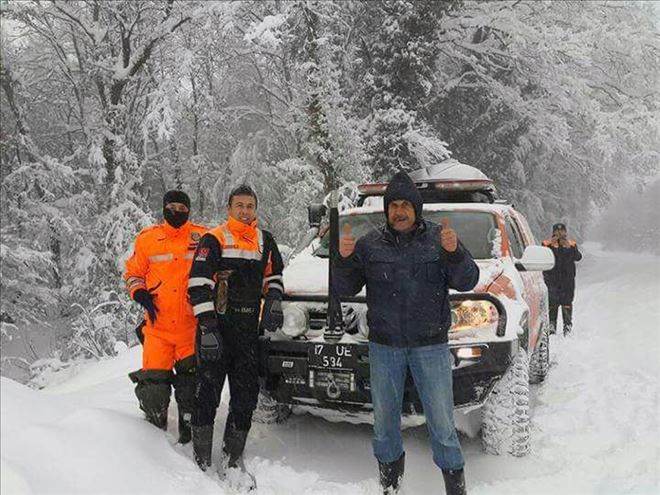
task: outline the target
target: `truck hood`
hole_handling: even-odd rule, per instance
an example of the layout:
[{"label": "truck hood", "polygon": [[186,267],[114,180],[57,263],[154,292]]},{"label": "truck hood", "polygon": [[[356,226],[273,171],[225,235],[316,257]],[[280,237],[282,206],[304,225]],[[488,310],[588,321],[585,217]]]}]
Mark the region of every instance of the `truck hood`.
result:
[{"label": "truck hood", "polygon": [[284,286],[287,294],[328,295],[328,259],[315,256],[312,255],[311,249],[306,249],[294,257],[284,270]]},{"label": "truck hood", "polygon": [[[519,298],[523,287],[514,287],[515,277],[510,276],[516,267],[507,259],[492,259],[490,260],[476,260],[480,270],[479,280],[472,292],[487,292],[499,298],[506,308],[507,316],[507,326],[505,336],[496,338],[496,340],[511,340],[517,338],[521,331],[519,323],[523,314],[528,306]],[[292,295],[305,295],[326,296],[328,292],[328,259],[312,256],[312,250],[308,248],[296,256],[284,270],[284,282],[286,293]],[[484,341],[481,337],[466,336],[459,341],[464,344]],[[367,290],[363,289],[359,295],[365,295]],[[452,337],[452,342],[458,341]]]},{"label": "truck hood", "polygon": [[[314,256],[310,249],[306,249],[294,258],[284,271],[284,285],[287,294],[296,295],[306,294],[311,295],[328,295],[328,259]],[[479,280],[473,292],[486,292],[493,283],[503,272],[503,263],[497,259],[491,260],[476,260],[480,270]]]}]

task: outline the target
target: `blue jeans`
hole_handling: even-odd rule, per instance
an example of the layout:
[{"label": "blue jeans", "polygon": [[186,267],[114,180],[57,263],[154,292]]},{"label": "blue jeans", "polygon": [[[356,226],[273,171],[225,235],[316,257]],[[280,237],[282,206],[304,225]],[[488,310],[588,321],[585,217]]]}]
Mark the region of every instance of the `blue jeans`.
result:
[{"label": "blue jeans", "polygon": [[419,347],[398,348],[369,342],[369,351],[371,391],[374,412],[374,427],[373,452],[378,461],[388,463],[399,459],[403,452],[401,429],[401,414],[407,370],[410,369],[415,385],[423,406],[431,442],[434,463],[441,469],[461,469],[464,465],[464,459],[455,428],[453,413],[452,362],[448,345],[441,344]]}]

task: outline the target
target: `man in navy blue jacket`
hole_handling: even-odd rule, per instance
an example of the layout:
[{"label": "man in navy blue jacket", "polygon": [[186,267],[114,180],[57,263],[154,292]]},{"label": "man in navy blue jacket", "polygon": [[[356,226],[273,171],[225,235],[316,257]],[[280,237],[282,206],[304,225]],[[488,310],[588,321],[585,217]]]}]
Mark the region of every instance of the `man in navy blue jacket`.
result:
[{"label": "man in navy blue jacket", "polygon": [[400,429],[402,404],[406,377],[409,368],[423,405],[432,446],[434,463],[442,470],[447,494],[465,494],[464,461],[453,418],[452,360],[448,345],[448,330],[451,324],[448,290],[469,291],[477,284],[479,269],[446,220],[440,225],[425,221],[422,214],[422,198],[410,177],[403,171],[393,177],[385,192],[384,205],[387,223],[356,241],[348,224],[343,226],[340,242],[341,259],[334,273],[333,285],[340,295],[356,295],[366,284],[367,290],[371,392],[375,418],[373,449],[379,464],[381,484],[385,493],[397,493],[403,476],[405,456]]}]

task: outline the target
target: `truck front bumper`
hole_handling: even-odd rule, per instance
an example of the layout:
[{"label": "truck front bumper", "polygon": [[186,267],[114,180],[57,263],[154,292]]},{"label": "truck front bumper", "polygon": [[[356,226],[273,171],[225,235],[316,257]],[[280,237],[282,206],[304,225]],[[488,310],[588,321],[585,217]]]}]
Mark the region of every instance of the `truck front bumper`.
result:
[{"label": "truck front bumper", "polygon": [[[341,409],[349,411],[371,410],[371,399],[369,373],[369,353],[367,344],[342,344],[350,347],[350,362],[329,362],[330,366],[325,366],[312,356],[314,342],[298,340],[284,341],[272,341],[262,338],[262,352],[263,374],[266,380],[266,388],[278,402],[295,405],[310,405],[330,409]],[[453,357],[453,391],[455,408],[477,407],[483,404],[499,379],[505,372],[518,348],[518,340],[477,344],[449,344]],[[423,408],[410,374],[406,379],[403,413],[422,413]]]}]

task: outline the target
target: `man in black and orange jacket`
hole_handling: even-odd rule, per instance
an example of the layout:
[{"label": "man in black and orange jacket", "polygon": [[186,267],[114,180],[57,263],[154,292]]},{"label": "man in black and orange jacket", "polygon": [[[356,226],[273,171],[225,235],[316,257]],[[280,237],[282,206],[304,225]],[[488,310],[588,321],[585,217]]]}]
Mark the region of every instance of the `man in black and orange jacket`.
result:
[{"label": "man in black and orange jacket", "polygon": [[572,330],[572,315],[576,273],[575,262],[580,261],[582,256],[578,249],[576,241],[568,239],[566,226],[562,223],[558,223],[553,226],[553,234],[551,240],[543,240],[543,246],[550,248],[553,252],[555,257],[554,269],[544,272],[544,279],[548,289],[551,333],[556,333],[559,306],[562,308],[563,330],[564,336]]},{"label": "man in black and orange jacket", "polygon": [[[228,203],[229,218],[226,223],[212,229],[201,239],[191,268],[188,290],[194,313],[198,321],[196,348],[199,370],[199,378],[192,421],[193,447],[195,459],[203,471],[211,465],[213,426],[225,378],[228,377],[231,396],[223,441],[223,454],[227,467],[244,469],[242,456],[259,392],[258,373],[258,339],[260,330],[274,331],[282,326],[283,262],[276,242],[271,234],[257,227],[256,215],[257,196],[249,186],[240,185],[231,192]],[[265,295],[263,309],[260,320],[261,299]]]}]

